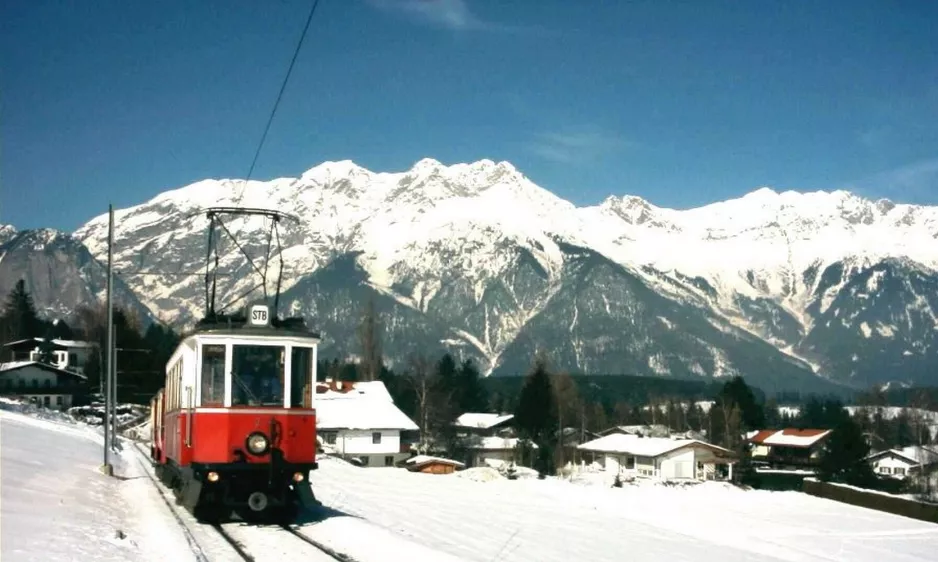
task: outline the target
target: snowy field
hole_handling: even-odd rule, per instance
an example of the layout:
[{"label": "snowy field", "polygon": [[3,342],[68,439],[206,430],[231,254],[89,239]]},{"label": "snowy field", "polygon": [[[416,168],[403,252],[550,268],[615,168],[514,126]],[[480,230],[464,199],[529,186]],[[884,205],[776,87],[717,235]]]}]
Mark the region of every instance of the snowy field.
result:
[{"label": "snowy field", "polygon": [[[362,562],[405,560],[409,562],[489,561],[660,560],[785,560],[896,561],[933,560],[938,549],[938,525],[931,524],[791,492],[744,491],[714,482],[685,488],[646,484],[614,489],[596,479],[565,480],[526,478],[510,481],[490,469],[473,469],[450,475],[413,474],[398,468],[359,468],[329,457],[310,475],[318,497],[329,509],[299,527],[298,532]],[[0,560],[147,561],[238,560],[232,549],[208,526],[185,519],[192,535],[188,538],[146,473],[149,469],[130,445],[115,461],[119,478],[109,478],[97,472],[103,455],[99,428],[0,411]],[[259,560],[321,560],[329,557],[311,554],[300,540],[274,527],[247,527],[237,523],[224,525]],[[194,554],[191,540],[197,541],[203,559]]]},{"label": "snowy field", "polygon": [[935,560],[938,549],[938,525],[918,521],[793,492],[746,491],[713,482],[685,488],[644,485],[617,488],[547,479],[507,480],[478,468],[451,475],[421,475],[394,468],[358,468],[334,459],[323,459],[311,476],[318,498],[332,508],[367,519],[414,540],[471,561],[630,561],[775,560],[798,561],[835,560],[847,562]]}]

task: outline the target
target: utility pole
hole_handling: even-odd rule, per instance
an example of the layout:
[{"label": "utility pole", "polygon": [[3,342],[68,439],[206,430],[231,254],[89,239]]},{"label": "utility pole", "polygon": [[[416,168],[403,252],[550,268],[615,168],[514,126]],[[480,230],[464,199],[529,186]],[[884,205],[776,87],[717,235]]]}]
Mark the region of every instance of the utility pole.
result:
[{"label": "utility pole", "polygon": [[112,402],[111,397],[113,383],[112,378],[114,354],[112,292],[113,274],[113,234],[114,222],[113,205],[109,204],[108,211],[109,215],[108,234],[107,265],[106,303],[107,313],[107,347],[105,371],[105,409],[104,432],[104,463],[101,471],[108,475],[113,475],[113,467],[110,461],[111,435],[110,427]]},{"label": "utility pole", "polygon": [[112,426],[110,436],[111,440],[109,444],[112,450],[116,450],[115,444],[117,440],[116,435],[117,435],[118,425],[116,412],[117,396],[117,336],[116,325],[113,329],[112,341],[113,343],[112,351],[110,401],[110,408],[111,406],[110,417]]}]

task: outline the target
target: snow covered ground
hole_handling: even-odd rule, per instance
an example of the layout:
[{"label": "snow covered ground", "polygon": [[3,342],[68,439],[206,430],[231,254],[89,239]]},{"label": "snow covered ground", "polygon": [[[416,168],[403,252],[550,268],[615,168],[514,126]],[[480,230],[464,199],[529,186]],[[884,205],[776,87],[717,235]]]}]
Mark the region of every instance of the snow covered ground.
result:
[{"label": "snow covered ground", "polygon": [[931,524],[793,492],[746,491],[712,482],[686,488],[644,484],[616,489],[585,480],[580,484],[555,479],[505,479],[484,468],[447,475],[418,474],[395,468],[359,468],[329,457],[311,477],[318,498],[332,508],[361,517],[417,541],[470,561],[677,560],[784,560],[788,561],[837,560],[856,562],[894,560],[933,560],[938,547],[938,525]]},{"label": "snow covered ground", "polygon": [[84,561],[171,560],[180,562],[194,559],[180,530],[173,524],[169,511],[159,505],[158,493],[126,456],[111,456],[118,479],[106,476],[99,471],[103,458],[103,439],[98,429],[51,419],[40,419],[0,410],[0,557],[4,560],[52,562],[57,560]]},{"label": "snow covered ground", "polygon": [[[656,560],[885,561],[933,560],[938,547],[938,525],[931,524],[793,492],[743,491],[717,482],[681,488],[647,484],[612,488],[601,474],[583,475],[574,481],[525,477],[509,481],[491,469],[472,469],[450,475],[414,474],[398,468],[359,468],[333,458],[322,458],[321,468],[310,475],[318,498],[327,506],[327,515],[298,526],[298,532],[363,562],[405,559],[409,562],[485,561]],[[3,560],[180,561],[197,560],[188,540],[197,540],[207,561],[238,559],[211,527],[185,519],[193,536],[188,538],[160,497],[169,495],[153,486],[133,447],[127,447],[114,461],[119,478],[109,478],[98,472],[102,454],[100,428],[0,411],[0,554]],[[305,544],[276,527],[248,527],[235,523],[224,526],[261,560],[295,560]],[[304,555],[301,559],[311,561],[321,558]]]}]

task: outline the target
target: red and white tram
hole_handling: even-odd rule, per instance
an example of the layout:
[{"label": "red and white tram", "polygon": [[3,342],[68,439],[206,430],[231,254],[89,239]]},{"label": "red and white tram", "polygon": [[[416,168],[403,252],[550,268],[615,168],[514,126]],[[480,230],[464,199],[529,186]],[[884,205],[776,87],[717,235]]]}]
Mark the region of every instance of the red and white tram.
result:
[{"label": "red and white tram", "polygon": [[271,516],[281,520],[293,520],[301,507],[317,504],[307,477],[316,467],[316,414],[313,402],[319,334],[309,331],[300,318],[281,320],[272,316],[264,303],[246,307],[244,314],[211,321],[203,320],[195,331],[184,337],[167,364],[165,385],[151,401],[152,443],[150,452],[160,480],[174,491],[180,504],[202,520],[218,520],[234,510],[248,516]]}]

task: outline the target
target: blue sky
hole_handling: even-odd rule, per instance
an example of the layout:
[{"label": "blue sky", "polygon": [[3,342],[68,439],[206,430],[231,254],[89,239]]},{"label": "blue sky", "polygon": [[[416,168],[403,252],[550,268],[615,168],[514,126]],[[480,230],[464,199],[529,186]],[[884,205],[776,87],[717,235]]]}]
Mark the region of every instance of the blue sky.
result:
[{"label": "blue sky", "polygon": [[[686,208],[741,195],[763,185],[798,190],[850,188],[867,196],[938,205],[938,3],[918,1],[764,2],[627,0],[575,2],[556,0],[322,0],[253,176],[258,179],[298,175],[324,160],[350,159],[372,170],[402,171],[424,156],[449,164],[486,158],[511,161],[535,182],[578,205],[595,204],[610,194],[636,194],[662,206]],[[113,203],[119,208],[142,202],[162,191],[210,177],[245,177],[312,0],[201,0],[58,2],[3,2],[0,19],[0,222],[23,228],[45,226],[72,230]]]}]

